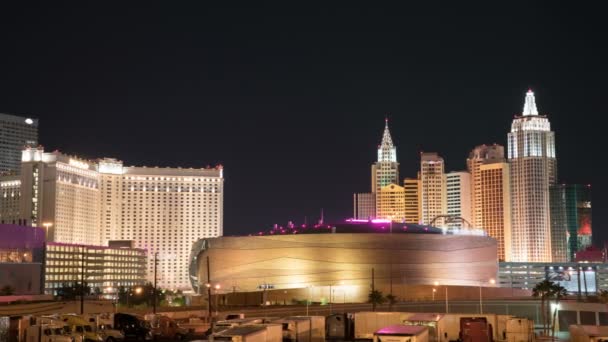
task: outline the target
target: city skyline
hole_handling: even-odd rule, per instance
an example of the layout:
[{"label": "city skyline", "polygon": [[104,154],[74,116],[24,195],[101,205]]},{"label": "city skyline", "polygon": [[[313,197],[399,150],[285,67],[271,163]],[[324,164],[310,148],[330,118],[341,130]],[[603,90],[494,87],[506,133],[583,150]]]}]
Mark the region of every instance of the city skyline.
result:
[{"label": "city skyline", "polygon": [[[350,10],[351,18],[329,11],[320,15],[318,31],[304,24],[317,13],[281,14],[283,9],[272,9],[265,16],[267,23],[255,23],[248,33],[247,10],[236,10],[233,25],[213,32],[213,27],[233,11],[218,9],[190,16],[180,12],[165,17],[159,9],[148,9],[155,17],[166,18],[162,23],[148,22],[142,30],[125,17],[117,17],[114,30],[102,23],[103,14],[85,8],[82,17],[56,13],[62,20],[45,19],[46,10],[36,8],[26,15],[35,23],[19,32],[12,29],[3,46],[15,53],[0,57],[6,77],[0,96],[0,112],[29,115],[40,120],[39,141],[46,149],[84,156],[120,156],[126,165],[193,166],[223,164],[226,168],[225,235],[253,233],[278,223],[316,221],[323,207],[327,221],[352,216],[352,193],[369,191],[369,171],[387,113],[399,163],[400,177],[416,177],[420,151],[436,152],[444,158],[447,172],[465,170],[468,153],[477,145],[496,143],[507,147],[507,135],[513,115],[521,114],[523,95],[531,87],[556,136],[558,182],[593,184],[595,243],[608,239],[602,228],[608,220],[602,210],[608,185],[598,169],[581,167],[602,151],[600,144],[581,144],[586,137],[599,135],[601,126],[593,119],[601,114],[605,86],[600,82],[606,50],[593,43],[604,31],[577,24],[576,12],[572,26],[562,26],[554,20],[566,15],[565,11],[536,16],[543,11],[539,5],[526,14],[518,10],[465,24],[445,11],[432,14],[455,25],[452,34],[445,27],[419,26],[423,21],[413,17],[399,19],[404,27],[384,18],[392,15],[388,9],[375,9],[367,13]],[[336,15],[348,23],[344,27],[331,23]],[[81,33],[69,31],[73,24],[83,25]],[[355,26],[368,17],[372,25]],[[22,15],[2,25],[14,25]],[[286,36],[273,31],[278,24]],[[478,31],[481,24],[488,33]],[[502,38],[490,41],[492,35]]]}]

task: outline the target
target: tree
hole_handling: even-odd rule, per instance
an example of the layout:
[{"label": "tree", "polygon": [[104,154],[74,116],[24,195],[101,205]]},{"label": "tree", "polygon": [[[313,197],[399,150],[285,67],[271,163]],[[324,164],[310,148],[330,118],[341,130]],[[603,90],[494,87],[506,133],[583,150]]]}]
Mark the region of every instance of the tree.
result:
[{"label": "tree", "polygon": [[392,294],[388,294],[386,297],[387,302],[388,300],[389,306],[389,311],[392,311],[393,309],[394,304],[396,304],[398,300],[398,297]]},{"label": "tree", "polygon": [[84,293],[85,296],[91,294],[91,287],[85,283],[84,286],[80,283],[69,284],[64,282],[61,287],[57,289],[57,296],[64,300],[74,300],[80,296]]},{"label": "tree", "polygon": [[378,305],[383,304],[386,300],[386,299],[381,291],[377,290],[373,290],[372,292],[371,290],[368,296],[368,303],[371,303],[374,311],[376,310],[376,305]]},{"label": "tree", "polygon": [[567,291],[564,287],[556,283],[553,287],[552,291],[552,295],[555,301],[555,307],[553,312],[553,316],[551,325],[552,337],[555,337],[555,325],[556,319],[559,303],[560,300],[567,297],[568,292]]},{"label": "tree", "polygon": [[9,296],[14,294],[15,290],[15,288],[9,285],[6,285],[1,288],[0,289],[0,296]]},{"label": "tree", "polygon": [[545,301],[552,296],[552,292],[554,289],[554,283],[548,280],[544,280],[536,284],[532,291],[533,293],[533,297],[541,298],[541,312],[543,324],[543,334],[547,336],[548,324],[548,318],[547,311],[545,307]]}]

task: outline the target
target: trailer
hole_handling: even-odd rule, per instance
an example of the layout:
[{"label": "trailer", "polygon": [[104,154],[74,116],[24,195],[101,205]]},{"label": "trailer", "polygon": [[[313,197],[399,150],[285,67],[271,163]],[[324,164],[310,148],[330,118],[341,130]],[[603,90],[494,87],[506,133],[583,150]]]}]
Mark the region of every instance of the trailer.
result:
[{"label": "trailer", "polygon": [[604,341],[608,340],[608,326],[577,325],[570,325],[569,328],[570,337],[570,341],[575,342],[595,342]]},{"label": "trailer", "polygon": [[282,327],[278,324],[253,324],[251,325],[240,325],[218,333],[212,334],[209,339],[209,341],[221,341],[244,342],[282,342]]},{"label": "trailer", "polygon": [[325,316],[290,316],[285,319],[307,320],[309,321],[310,333],[310,342],[324,342],[326,338],[325,321]]},{"label": "trailer", "polygon": [[312,337],[311,332],[311,323],[310,319],[299,317],[294,317],[290,318],[286,318],[275,320],[272,323],[282,324],[282,341],[299,342],[311,342]]},{"label": "trailer", "polygon": [[403,324],[411,326],[424,326],[428,327],[428,340],[431,342],[436,342],[443,341],[447,340],[447,334],[445,325],[444,314],[426,313],[418,313],[411,316],[404,320]]},{"label": "trailer", "polygon": [[373,338],[374,342],[428,342],[429,338],[428,327],[417,325],[405,325],[397,324],[395,325],[391,325],[380,329],[373,333]]},{"label": "trailer", "polygon": [[374,332],[382,328],[392,325],[400,324],[411,315],[399,312],[359,312],[354,314],[354,339],[374,339]]}]

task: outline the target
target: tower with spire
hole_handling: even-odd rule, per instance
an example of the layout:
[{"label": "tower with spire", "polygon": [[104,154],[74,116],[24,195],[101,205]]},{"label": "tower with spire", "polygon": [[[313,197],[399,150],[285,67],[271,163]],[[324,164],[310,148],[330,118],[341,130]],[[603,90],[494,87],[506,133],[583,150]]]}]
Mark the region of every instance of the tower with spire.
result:
[{"label": "tower with spire", "polygon": [[390,184],[399,184],[399,173],[398,169],[399,165],[397,161],[396,152],[396,148],[393,143],[391,135],[389,130],[388,119],[385,119],[385,126],[381,142],[381,143],[378,147],[377,155],[378,154],[377,162],[372,165],[372,193],[378,192],[381,188]]},{"label": "tower with spire", "polygon": [[354,194],[354,217],[358,219],[368,219],[372,218],[389,219],[396,221],[405,221],[405,189],[399,185],[399,163],[397,162],[396,149],[391,136],[388,123],[388,119],[385,119],[385,125],[382,139],[377,151],[377,160],[371,167],[371,193],[358,193]]},{"label": "tower with spire", "polygon": [[555,135],[551,130],[550,123],[546,115],[539,115],[536,104],[534,92],[529,89],[525,96],[524,108],[521,116],[516,116],[512,123],[511,131],[508,135],[508,158],[510,166],[511,190],[512,249],[510,261],[519,262],[547,262],[552,260],[551,247],[551,235],[549,189],[556,181],[557,166],[555,148]]}]

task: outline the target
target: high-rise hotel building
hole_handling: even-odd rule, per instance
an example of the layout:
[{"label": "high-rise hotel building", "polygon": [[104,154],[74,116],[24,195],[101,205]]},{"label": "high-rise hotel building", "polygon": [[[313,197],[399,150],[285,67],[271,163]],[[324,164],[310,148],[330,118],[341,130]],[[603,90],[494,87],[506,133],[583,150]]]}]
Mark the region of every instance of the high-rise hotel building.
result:
[{"label": "high-rise hotel building", "polygon": [[423,153],[421,155],[420,179],[421,199],[421,215],[423,224],[433,224],[438,226],[443,224],[443,220],[433,222],[434,219],[447,213],[447,201],[446,186],[444,174],[444,160],[436,153]]},{"label": "high-rise hotel building", "polygon": [[21,164],[21,152],[25,146],[36,146],[38,143],[38,120],[33,118],[17,116],[13,115],[0,113],[0,174],[18,174]]},{"label": "high-rise hotel building", "polygon": [[20,181],[20,215],[29,225],[46,227],[49,241],[72,244],[107,245],[109,240],[133,240],[136,248],[146,249],[148,253],[147,277],[152,280],[154,268],[154,255],[158,253],[157,279],[160,287],[176,289],[190,288],[187,267],[192,243],[203,237],[215,237],[223,235],[223,167],[198,169],[144,167],[124,167],[121,161],[109,158],[93,161],[65,155],[58,152],[47,153],[41,148],[29,148],[23,151],[22,169]]},{"label": "high-rise hotel building", "polygon": [[486,144],[477,146],[471,151],[467,160],[467,168],[471,176],[471,195],[472,219],[471,223],[478,228],[483,228],[482,217],[481,177],[480,172],[480,165],[497,162],[505,162],[504,147],[496,144],[490,145],[484,145]]},{"label": "high-rise hotel building", "polygon": [[488,162],[479,166],[478,174],[479,180],[479,201],[481,216],[481,225],[477,227],[482,229],[490,236],[497,240],[498,261],[511,261],[512,242],[511,225],[511,207],[510,176],[509,165],[503,158],[503,162]]},{"label": "high-rise hotel building", "polygon": [[446,225],[447,227],[458,228],[468,227],[467,223],[471,224],[471,218],[472,214],[471,209],[471,176],[469,172],[463,171],[453,171],[445,174],[446,194],[446,214],[450,216]]},{"label": "high-rise hotel building", "polygon": [[526,94],[523,112],[521,116],[516,116],[512,123],[511,131],[508,135],[508,157],[510,165],[512,210],[512,261],[519,262],[544,262],[551,261],[551,235],[549,189],[551,185],[555,184],[557,164],[555,150],[555,138],[546,115],[539,115],[535,101],[535,95],[530,89]]},{"label": "high-rise hotel building", "polygon": [[419,224],[421,220],[420,211],[420,180],[416,178],[405,178],[403,184],[405,195],[405,219],[406,223],[410,223]]}]

